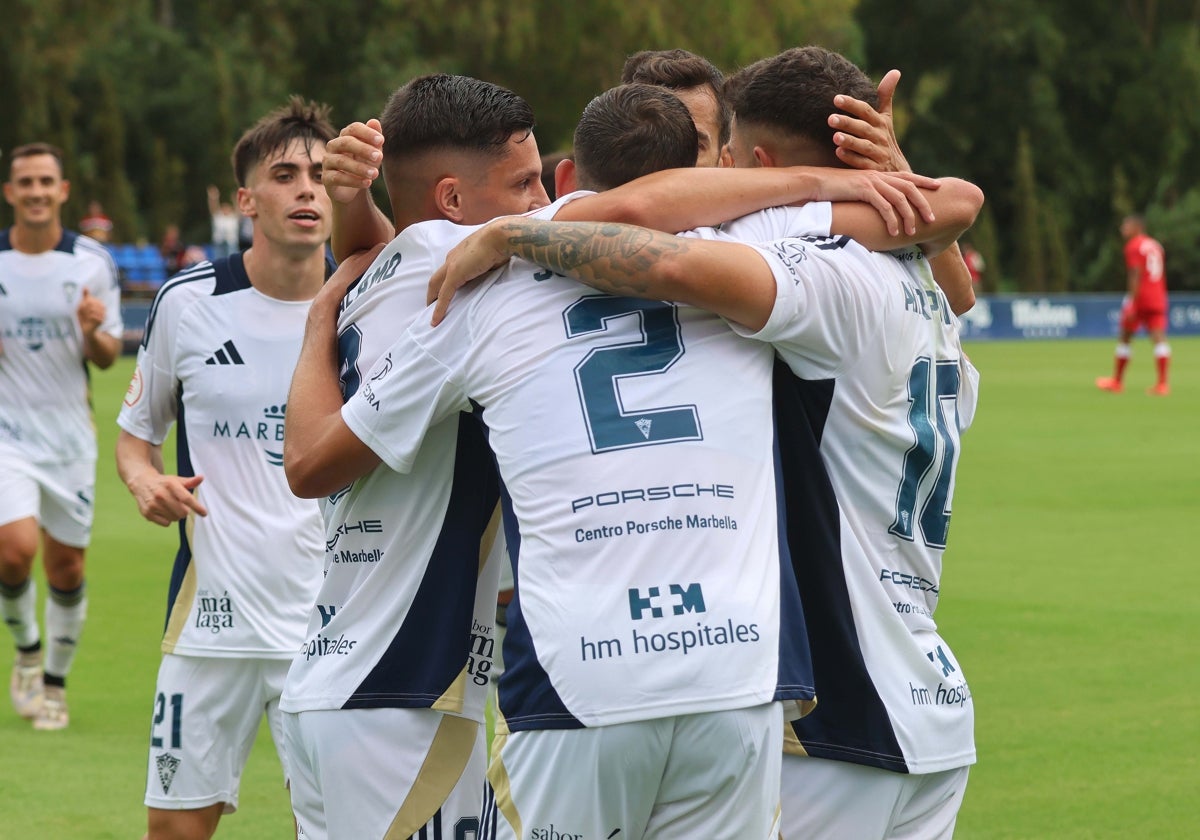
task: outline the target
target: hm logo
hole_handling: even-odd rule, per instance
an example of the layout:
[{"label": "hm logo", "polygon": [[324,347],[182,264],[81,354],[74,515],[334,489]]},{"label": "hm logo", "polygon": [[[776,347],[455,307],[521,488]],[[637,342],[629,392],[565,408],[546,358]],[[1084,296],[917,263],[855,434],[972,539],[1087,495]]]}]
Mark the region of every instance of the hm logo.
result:
[{"label": "hm logo", "polygon": [[[673,615],[679,616],[689,612],[703,614],[706,610],[702,588],[699,583],[690,583],[685,586],[678,584],[669,584],[668,591],[670,596],[675,596],[675,602],[670,604]],[[662,598],[659,587],[648,587],[644,596],[639,589],[633,588],[628,590],[631,618],[636,621],[644,618],[647,610],[652,618],[663,618],[665,604],[660,604],[658,599]]]},{"label": "hm logo", "polygon": [[330,605],[328,606],[317,604],[317,608],[321,616],[322,628],[326,627],[332,619],[336,613],[336,606]]}]

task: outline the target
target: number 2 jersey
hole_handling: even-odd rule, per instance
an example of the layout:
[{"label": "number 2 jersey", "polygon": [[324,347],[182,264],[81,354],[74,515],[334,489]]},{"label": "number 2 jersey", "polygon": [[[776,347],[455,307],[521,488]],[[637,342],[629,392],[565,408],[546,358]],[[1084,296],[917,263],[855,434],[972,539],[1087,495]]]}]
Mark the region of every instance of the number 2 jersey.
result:
[{"label": "number 2 jersey", "polygon": [[54,250],[31,255],[12,248],[9,230],[0,230],[0,447],[36,464],[95,459],[97,454],[94,422],[90,406],[88,372],[83,353],[82,335],[76,313],[84,290],[104,303],[107,312],[99,331],[119,339],[123,332],[116,266],[101,244],[67,230]]},{"label": "number 2 jersey", "polygon": [[195,494],[208,511],[208,516],[190,515],[180,523],[180,544],[171,578],[163,652],[192,656],[290,659],[299,645],[321,577],[322,523],[317,502],[295,498],[288,487],[282,465],[283,427],[287,396],[300,348],[310,301],[285,301],[265,296],[251,286],[239,254],[187,268],[163,285],[153,303],[133,378],[117,421],[128,434],[159,445],[177,422],[177,474],[204,477]]},{"label": "number 2 jersey", "polygon": [[[764,344],[739,339],[719,317],[691,308],[603,295],[519,260],[457,297],[445,322],[433,329],[425,312],[372,368],[342,410],[348,426],[390,466],[401,473],[418,467],[430,434],[444,420],[472,406],[484,425],[502,477],[507,536],[514,558],[516,593],[509,609],[499,703],[509,729],[574,728],[744,707],[780,700],[810,701],[813,689],[794,585],[782,586],[770,388],[773,352]],[[433,221],[410,228],[402,260],[430,260],[434,267],[471,229]],[[789,626],[780,650],[781,611]]]},{"label": "number 2 jersey", "polygon": [[[821,205],[801,211],[782,209],[753,215],[723,227],[723,233],[756,245],[774,272],[778,294],[768,324],[752,337],[773,346],[782,358],[775,375],[776,408],[781,445],[790,548],[808,622],[819,705],[810,716],[793,722],[789,752],[860,763],[899,772],[930,773],[974,763],[972,695],[960,666],[935,624],[961,434],[973,420],[979,376],[961,348],[958,323],[918,249],[873,254],[845,236],[829,236],[828,220],[812,215]],[[812,453],[819,452],[827,471],[811,470]],[[780,239],[808,227],[815,236]]]}]

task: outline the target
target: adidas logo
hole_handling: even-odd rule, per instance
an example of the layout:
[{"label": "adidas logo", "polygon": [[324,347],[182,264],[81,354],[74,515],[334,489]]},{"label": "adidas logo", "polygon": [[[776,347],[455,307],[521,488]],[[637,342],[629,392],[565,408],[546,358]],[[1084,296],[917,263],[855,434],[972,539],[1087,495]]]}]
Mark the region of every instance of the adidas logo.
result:
[{"label": "adidas logo", "polygon": [[238,352],[232,340],[228,340],[211,356],[204,363],[208,365],[245,365],[244,361]]}]

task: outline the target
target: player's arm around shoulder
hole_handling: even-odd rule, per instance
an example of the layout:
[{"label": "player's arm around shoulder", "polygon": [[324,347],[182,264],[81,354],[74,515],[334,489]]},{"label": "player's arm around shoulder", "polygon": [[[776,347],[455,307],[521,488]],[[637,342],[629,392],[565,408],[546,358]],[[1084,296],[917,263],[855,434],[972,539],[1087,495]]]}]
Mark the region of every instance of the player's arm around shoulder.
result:
[{"label": "player's arm around shoulder", "polygon": [[337,342],[337,324],[339,307],[350,285],[359,278],[384,246],[376,245],[373,249],[356,253],[345,260],[314,299],[310,308],[300,354],[290,388],[286,412],[284,442],[284,469],[291,491],[300,498],[318,498],[335,492],[368,472],[380,463],[378,456],[352,432],[342,416],[343,399],[339,377],[339,358]]}]

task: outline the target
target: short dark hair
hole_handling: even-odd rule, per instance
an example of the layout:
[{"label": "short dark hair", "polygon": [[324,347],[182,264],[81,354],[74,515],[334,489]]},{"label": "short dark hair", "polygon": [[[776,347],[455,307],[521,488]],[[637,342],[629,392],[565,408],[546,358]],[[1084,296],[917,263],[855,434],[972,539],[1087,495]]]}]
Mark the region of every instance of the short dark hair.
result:
[{"label": "short dark hair", "polygon": [[729,141],[731,117],[731,109],[723,94],[724,77],[721,71],[708,59],[683,49],[645,50],[629,56],[624,65],[621,78],[623,84],[636,83],[651,84],[678,91],[686,90],[707,85],[712,92],[718,107],[720,136],[713,139],[722,146]]},{"label": "short dark hair", "polygon": [[310,152],[314,142],[328,143],[338,134],[329,120],[330,106],[305,100],[298,95],[289,96],[288,104],[270,112],[260,119],[243,134],[235,146],[231,158],[237,185],[244,187],[250,170],[272,154],[283,149],[294,140],[303,140],[306,151]]},{"label": "short dark hair", "polygon": [[834,95],[845,94],[878,107],[877,87],[864,72],[842,55],[818,46],[806,46],[787,50],[774,57],[762,60],[733,75],[725,87],[738,123],[778,129],[832,149],[834,129],[828,125],[828,117],[839,110],[833,106]]},{"label": "short dark hair", "polygon": [[614,188],[649,173],[665,169],[694,167],[699,145],[697,132],[689,111],[675,95],[665,88],[646,84],[626,84],[608,90],[591,100],[585,108],[574,135],[574,158],[579,188],[599,190]]},{"label": "short dark hair", "polygon": [[446,148],[502,154],[511,136],[518,133],[531,134],[535,124],[533,109],[522,97],[501,86],[460,75],[434,74],[414,78],[392,93],[379,120],[385,140],[383,149],[384,163],[429,150]]},{"label": "short dark hair", "polygon": [[65,174],[64,155],[60,147],[44,142],[34,142],[14,147],[10,153],[10,176],[12,162],[20,158],[41,155],[49,155],[55,158],[58,163],[61,174]]}]

